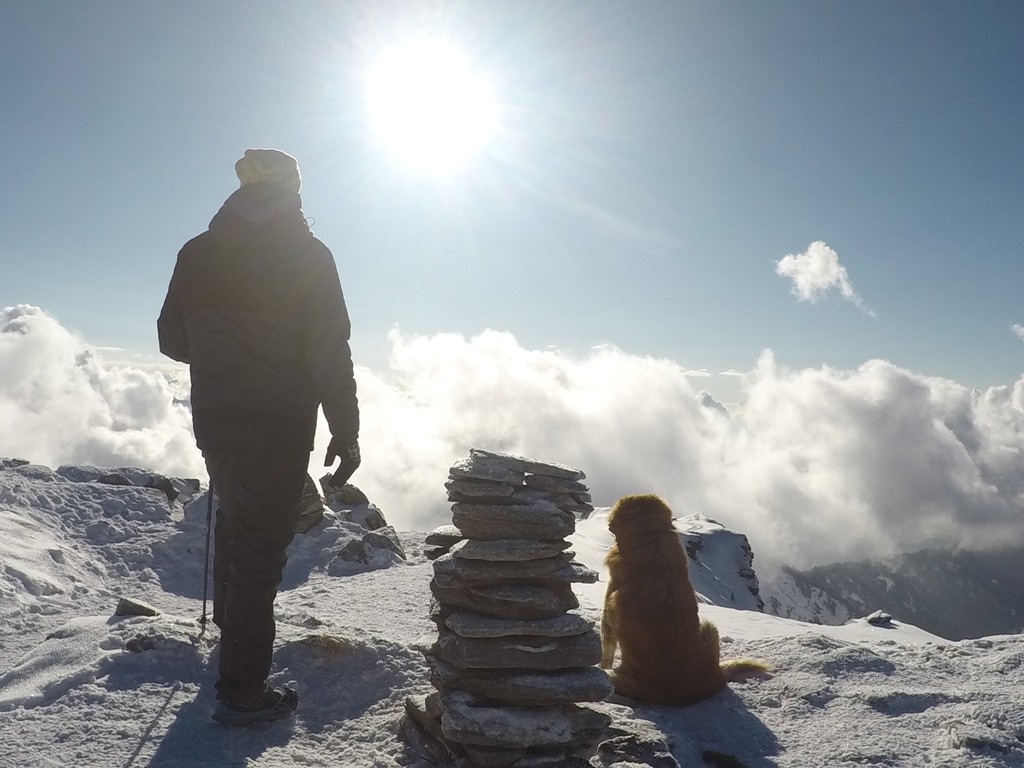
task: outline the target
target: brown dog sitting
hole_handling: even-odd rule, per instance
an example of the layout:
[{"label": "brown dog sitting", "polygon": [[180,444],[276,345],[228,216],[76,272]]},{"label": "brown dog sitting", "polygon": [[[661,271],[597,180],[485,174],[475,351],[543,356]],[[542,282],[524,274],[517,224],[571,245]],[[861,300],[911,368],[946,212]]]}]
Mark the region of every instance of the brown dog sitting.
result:
[{"label": "brown dog sitting", "polygon": [[610,673],[617,694],[657,704],[686,706],[708,698],[725,688],[727,683],[752,673],[770,670],[763,662],[740,660],[720,664],[719,635],[714,623],[699,620],[696,597],[688,577],[687,555],[672,524],[672,512],[663,500],[654,495],[634,495],[621,498],[609,514],[608,525],[617,540],[604,559],[609,571],[602,623],[602,668],[612,668],[617,645],[621,652],[621,664]]}]

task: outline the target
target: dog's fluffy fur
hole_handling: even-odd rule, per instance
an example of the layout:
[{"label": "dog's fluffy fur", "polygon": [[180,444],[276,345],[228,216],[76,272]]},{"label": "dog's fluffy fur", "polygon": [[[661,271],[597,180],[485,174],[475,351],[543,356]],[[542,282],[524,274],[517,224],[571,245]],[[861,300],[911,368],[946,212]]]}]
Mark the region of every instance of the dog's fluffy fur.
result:
[{"label": "dog's fluffy fur", "polygon": [[727,682],[770,669],[763,663],[746,659],[721,664],[718,629],[709,621],[698,619],[697,601],[688,577],[687,556],[672,522],[672,512],[665,502],[656,495],[634,495],[621,498],[609,514],[608,524],[617,541],[604,559],[609,571],[602,623],[602,668],[612,668],[617,646],[621,653],[621,664],[609,672],[617,694],[657,704],[686,706],[707,698],[726,688]]}]

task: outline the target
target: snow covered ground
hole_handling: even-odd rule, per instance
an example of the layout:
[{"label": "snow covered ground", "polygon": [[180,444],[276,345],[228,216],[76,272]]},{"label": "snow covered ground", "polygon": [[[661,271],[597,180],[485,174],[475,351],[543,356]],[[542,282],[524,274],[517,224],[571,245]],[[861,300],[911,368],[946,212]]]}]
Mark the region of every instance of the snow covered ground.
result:
[{"label": "snow covered ground", "polygon": [[[211,722],[217,628],[200,633],[205,517],[202,496],[185,506],[155,489],[74,482],[43,467],[0,468],[0,766],[113,766],[325,766],[353,768],[429,767],[429,755],[406,747],[399,734],[406,695],[431,690],[419,644],[435,630],[427,618],[431,565],[422,554],[423,533],[402,533],[408,563],[361,571],[343,567],[336,554],[353,533],[351,524],[332,517],[295,541],[277,606],[279,624],[274,681],[294,683],[301,695],[296,719],[259,729],[228,729]],[[701,607],[722,629],[725,656],[751,656],[771,662],[777,674],[736,685],[713,699],[690,708],[648,707],[615,697],[607,706],[617,720],[646,719],[669,736],[680,765],[699,766],[705,749],[732,754],[748,766],[926,766],[943,767],[1024,766],[1024,637],[1004,636],[952,643],[897,622],[885,629],[858,619],[844,626],[823,627],[710,604]],[[573,543],[579,558],[598,570],[609,540],[601,509],[580,525]],[[160,609],[160,616],[113,617],[119,597],[137,598]],[[598,620],[604,584],[577,586],[585,616]]]}]

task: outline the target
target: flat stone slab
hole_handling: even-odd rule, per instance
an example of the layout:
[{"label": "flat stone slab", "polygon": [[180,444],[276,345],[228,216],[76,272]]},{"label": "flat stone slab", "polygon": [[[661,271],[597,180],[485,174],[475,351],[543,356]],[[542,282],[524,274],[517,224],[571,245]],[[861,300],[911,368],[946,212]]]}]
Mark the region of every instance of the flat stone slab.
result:
[{"label": "flat stone slab", "polygon": [[443,525],[434,529],[426,535],[424,540],[425,544],[440,546],[451,546],[464,538],[461,532],[455,525]]},{"label": "flat stone slab", "polygon": [[575,561],[571,561],[566,555],[534,560],[506,562],[462,559],[448,553],[437,558],[434,562],[434,580],[441,588],[451,588],[475,584],[525,584],[541,582],[596,583],[599,577],[598,573]]},{"label": "flat stone slab", "polygon": [[602,652],[601,639],[595,630],[586,633],[569,637],[514,636],[491,638],[465,638],[453,632],[442,633],[431,649],[431,654],[460,669],[510,669],[553,670],[565,668],[595,665],[600,661]]},{"label": "flat stone slab", "polygon": [[525,485],[515,489],[511,497],[511,502],[517,504],[532,504],[538,502],[550,502],[560,507],[564,504],[574,504],[578,503],[574,497],[570,494],[550,491],[538,488],[532,488]]},{"label": "flat stone slab", "polygon": [[582,470],[564,465],[525,457],[473,448],[470,452],[470,458],[481,463],[497,464],[511,468],[518,471],[572,480],[581,480],[586,478],[585,474]]},{"label": "flat stone slab", "polygon": [[444,487],[449,491],[449,495],[456,494],[468,497],[495,498],[511,497],[520,486],[498,481],[455,476],[449,478]]},{"label": "flat stone slab", "polygon": [[465,559],[498,562],[518,562],[555,557],[563,554],[571,545],[568,541],[562,540],[541,541],[529,539],[503,539],[491,540],[465,539],[453,545],[449,551],[453,557]]},{"label": "flat stone slab", "polygon": [[470,478],[508,484],[514,486],[523,485],[525,478],[525,473],[511,468],[503,464],[482,461],[471,459],[462,459],[457,461],[450,467],[449,474],[451,478]]},{"label": "flat stone slab", "polygon": [[494,586],[484,585],[455,588],[443,588],[432,582],[430,587],[442,610],[449,608],[462,608],[486,616],[513,620],[520,619],[528,620],[554,618],[579,607],[579,603],[569,583],[555,582],[545,586],[523,585],[502,585]]},{"label": "flat stone slab", "polygon": [[118,601],[114,614],[119,617],[130,616],[157,616],[160,612],[153,606],[140,600],[122,597]]},{"label": "flat stone slab", "polygon": [[593,743],[611,720],[607,715],[580,705],[567,705],[559,708],[545,709],[504,708],[485,706],[474,706],[479,701],[467,693],[453,691],[442,697],[444,712],[441,718],[442,732],[446,738],[464,744],[488,747],[519,749],[532,747],[563,746]]},{"label": "flat stone slab", "polygon": [[462,533],[465,538],[489,540],[522,538],[540,540],[564,539],[575,531],[575,517],[552,503],[543,500],[527,505],[496,505],[459,503],[453,504],[453,523]]},{"label": "flat stone slab", "polygon": [[435,657],[428,657],[432,669],[431,682],[440,690],[461,690],[491,700],[514,706],[547,707],[570,703],[603,701],[614,692],[613,684],[604,670],[591,666],[550,670],[527,670],[459,669]]},{"label": "flat stone slab", "polygon": [[530,488],[559,493],[589,493],[588,487],[583,483],[573,480],[559,478],[555,478],[542,475],[528,475],[524,481],[526,486]]},{"label": "flat stone slab", "polygon": [[531,621],[493,618],[465,612],[454,612],[444,619],[445,626],[463,637],[476,638],[491,638],[515,635],[528,635],[547,637],[564,637],[577,635],[593,630],[594,624],[579,614],[569,613],[549,619]]}]

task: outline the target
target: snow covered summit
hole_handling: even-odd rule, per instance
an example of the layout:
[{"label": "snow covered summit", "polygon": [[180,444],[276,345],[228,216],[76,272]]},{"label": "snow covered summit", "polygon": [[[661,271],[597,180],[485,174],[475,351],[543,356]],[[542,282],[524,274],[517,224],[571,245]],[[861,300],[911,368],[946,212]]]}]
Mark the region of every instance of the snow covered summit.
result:
[{"label": "snow covered summit", "polygon": [[[295,720],[252,732],[222,728],[209,719],[213,704],[211,657],[216,655],[216,628],[199,633],[205,536],[205,507],[187,484],[173,501],[165,491],[142,484],[112,485],[72,472],[3,460],[0,470],[0,768],[70,764],[93,766],[319,766],[428,768],[441,763],[402,738],[405,698],[431,690],[419,640],[435,629],[428,618],[430,569],[420,532],[398,532],[406,558],[338,559],[359,534],[358,525],[329,510],[322,522],[294,539],[279,599],[274,681],[295,683],[302,698]],[[690,708],[647,707],[615,696],[606,704],[616,726],[656,735],[668,751],[653,750],[637,764],[698,766],[708,750],[731,755],[750,768],[769,766],[1024,766],[1024,640],[1018,634],[952,643],[897,621],[879,628],[860,619],[843,626],[819,627],[724,605],[725,590],[757,602],[734,562],[732,545],[715,556],[719,532],[705,521],[694,578],[708,602],[700,608],[721,627],[725,655],[764,658],[778,670],[772,678],[732,686],[719,696]],[[609,538],[599,509],[579,526],[572,544],[580,560],[600,573]],[[599,621],[603,584],[577,585],[583,616]],[[158,616],[114,616],[120,597],[144,601],[161,611]],[[593,766],[609,766],[625,758],[607,750],[594,758]]]}]

